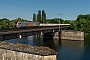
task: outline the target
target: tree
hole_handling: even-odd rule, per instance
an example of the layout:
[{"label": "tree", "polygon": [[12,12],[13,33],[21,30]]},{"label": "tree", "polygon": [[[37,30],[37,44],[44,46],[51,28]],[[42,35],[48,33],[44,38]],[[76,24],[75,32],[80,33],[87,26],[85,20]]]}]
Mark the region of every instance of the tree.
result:
[{"label": "tree", "polygon": [[3,18],[2,21],[2,25],[3,23],[2,28],[6,29],[9,28],[9,23],[10,23],[9,19]]},{"label": "tree", "polygon": [[37,18],[37,22],[41,22],[41,10],[38,10]]},{"label": "tree", "polygon": [[48,19],[47,18],[46,23],[52,23],[59,24],[59,20],[60,20],[60,24],[63,24],[64,22],[64,20],[58,18],[54,18],[52,19]]},{"label": "tree", "polygon": [[36,14],[34,12],[33,17],[33,21],[36,22],[37,22],[36,18]]},{"label": "tree", "polygon": [[76,21],[72,21],[71,24],[71,26],[70,26],[72,30],[78,30],[77,26],[78,22],[79,21],[74,20]]},{"label": "tree", "polygon": [[57,18],[52,18],[54,19],[47,19],[46,23],[56,23],[57,24],[59,22]]},{"label": "tree", "polygon": [[71,22],[71,20],[66,20],[65,19],[64,24],[70,24]]},{"label": "tree", "polygon": [[84,15],[80,14],[81,15],[78,15],[77,19],[78,23],[77,26],[79,30],[85,30],[87,22],[86,24],[86,22],[90,19],[90,15],[88,14]]},{"label": "tree", "polygon": [[46,21],[46,14],[44,10],[42,10],[42,23],[45,23]]}]

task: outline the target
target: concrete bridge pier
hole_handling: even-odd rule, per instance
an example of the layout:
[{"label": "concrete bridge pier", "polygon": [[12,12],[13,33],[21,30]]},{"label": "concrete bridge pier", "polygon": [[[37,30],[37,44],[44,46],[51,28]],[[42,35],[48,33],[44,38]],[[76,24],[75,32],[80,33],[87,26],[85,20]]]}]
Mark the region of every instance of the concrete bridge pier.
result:
[{"label": "concrete bridge pier", "polygon": [[17,38],[17,33],[13,34],[9,34],[1,35],[2,38],[0,40],[5,40]]},{"label": "concrete bridge pier", "polygon": [[56,32],[53,38],[55,39],[59,39],[60,41],[60,39],[69,40],[76,40],[80,41],[78,40],[83,41],[84,39],[84,32],[71,30],[63,30],[59,32]]},{"label": "concrete bridge pier", "polygon": [[0,35],[0,40],[5,40],[12,39],[19,38],[20,34],[22,37],[34,35],[37,35],[41,33],[38,31],[35,31],[31,32],[24,32],[14,33],[4,34]]},{"label": "concrete bridge pier", "polygon": [[[59,40],[61,40],[61,29],[58,33],[59,34],[58,37],[59,35]],[[55,35],[54,34],[54,36],[55,36]]]},{"label": "concrete bridge pier", "polygon": [[55,50],[51,49],[48,47],[40,46],[42,47],[28,45],[26,44],[14,44],[6,42],[0,42],[0,60],[56,60],[56,56],[57,52]]},{"label": "concrete bridge pier", "polygon": [[57,39],[61,40],[61,30],[57,32],[56,32],[53,30],[52,32],[44,33],[43,36],[44,39]]},{"label": "concrete bridge pier", "polygon": [[43,36],[44,39],[53,39],[55,32],[47,32],[49,33],[44,33]]}]

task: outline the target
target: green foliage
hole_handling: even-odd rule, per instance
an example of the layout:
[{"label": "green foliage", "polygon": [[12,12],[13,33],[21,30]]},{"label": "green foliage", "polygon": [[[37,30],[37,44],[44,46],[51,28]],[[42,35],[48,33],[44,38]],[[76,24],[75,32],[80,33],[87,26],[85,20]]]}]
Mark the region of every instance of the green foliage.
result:
[{"label": "green foliage", "polygon": [[90,14],[86,14],[84,15],[80,14],[80,16],[79,14],[76,20],[72,22],[71,27],[71,28],[75,30],[84,31],[86,33],[90,33]]},{"label": "green foliage", "polygon": [[33,21],[36,22],[37,22],[36,18],[36,14],[34,12],[33,17]]},{"label": "green foliage", "polygon": [[71,22],[71,20],[66,20],[65,19],[64,24],[70,24]]},{"label": "green foliage", "polygon": [[51,19],[47,19],[46,22],[47,23],[59,24],[59,20],[61,25],[62,24],[64,23],[64,20],[58,18],[55,18]]},{"label": "green foliage", "polygon": [[10,23],[9,19],[3,18],[1,21],[1,28],[5,28],[5,29],[9,28],[9,21]]},{"label": "green foliage", "polygon": [[42,23],[45,23],[46,21],[46,14],[44,10],[42,10]]},{"label": "green foliage", "polygon": [[19,19],[22,23],[24,21],[28,21],[20,18],[19,18],[12,20],[6,19],[8,18],[2,18],[4,19],[0,19],[0,29],[9,29],[14,28],[15,21],[16,23]]},{"label": "green foliage", "polygon": [[74,30],[78,30],[77,25],[78,22],[75,20],[76,21],[72,21],[71,24],[71,29]]},{"label": "green foliage", "polygon": [[[38,14],[36,15],[34,12],[33,17],[33,21],[36,22],[34,21],[42,23],[46,23],[46,14],[44,10],[43,9],[41,14],[41,10],[38,10]],[[37,18],[36,19],[36,17],[37,17]]]},{"label": "green foliage", "polygon": [[47,21],[45,22],[50,23],[55,23],[53,24],[60,22],[56,19],[47,19]]},{"label": "green foliage", "polygon": [[38,10],[37,18],[37,22],[41,22],[41,10]]}]

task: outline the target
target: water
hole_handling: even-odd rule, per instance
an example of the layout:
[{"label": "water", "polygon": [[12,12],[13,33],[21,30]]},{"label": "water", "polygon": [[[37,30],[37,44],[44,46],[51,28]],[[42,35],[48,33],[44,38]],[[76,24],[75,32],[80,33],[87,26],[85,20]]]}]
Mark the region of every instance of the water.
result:
[{"label": "water", "polygon": [[90,40],[89,36],[87,37],[86,38],[85,42],[83,41],[77,41],[63,40],[57,40],[47,39],[43,40],[43,38],[38,36],[27,36],[29,37],[24,37],[20,39],[18,38],[16,39],[6,40],[7,42],[16,43],[28,44],[34,46],[46,46],[51,48],[57,51],[58,55],[57,53],[57,60],[90,60],[90,42],[89,38]]}]

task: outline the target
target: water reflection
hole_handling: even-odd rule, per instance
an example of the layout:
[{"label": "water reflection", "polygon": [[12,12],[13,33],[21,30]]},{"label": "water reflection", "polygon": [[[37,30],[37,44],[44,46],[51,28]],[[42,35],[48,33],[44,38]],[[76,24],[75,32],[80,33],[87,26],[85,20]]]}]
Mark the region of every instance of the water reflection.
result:
[{"label": "water reflection", "polygon": [[83,49],[85,49],[82,55],[80,60],[90,60],[90,46],[85,46],[85,48]]},{"label": "water reflection", "polygon": [[86,35],[85,36],[84,45],[86,46],[90,46],[90,34]]},{"label": "water reflection", "polygon": [[57,59],[60,60],[58,59],[63,60],[68,60],[66,59],[71,60],[80,60],[81,57],[84,51],[84,46],[83,48],[84,45],[84,41],[71,41],[65,40],[61,40],[61,46],[60,47],[62,48],[58,50],[58,52]]},{"label": "water reflection", "polygon": [[82,55],[80,60],[90,60],[90,35],[85,35],[84,46],[84,51]]}]

